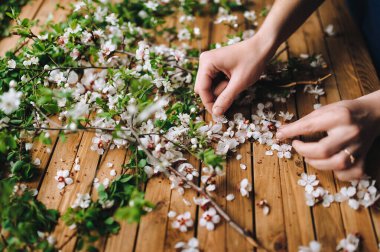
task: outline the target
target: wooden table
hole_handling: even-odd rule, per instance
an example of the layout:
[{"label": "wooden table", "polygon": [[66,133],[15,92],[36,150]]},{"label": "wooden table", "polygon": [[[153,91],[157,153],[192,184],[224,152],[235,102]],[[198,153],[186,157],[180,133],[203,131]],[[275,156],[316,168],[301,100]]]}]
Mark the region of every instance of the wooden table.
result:
[{"label": "wooden table", "polygon": [[[355,212],[345,204],[333,204],[327,209],[320,205],[310,208],[305,204],[303,188],[297,185],[299,174],[305,171],[317,175],[322,185],[333,194],[346,184],[336,180],[331,172],[321,172],[304,163],[301,157],[296,154],[290,161],[264,155],[264,147],[247,142],[238,150],[244,157],[239,161],[232,158],[226,162],[226,176],[218,180],[218,192],[215,196],[217,200],[238,223],[255,234],[262,244],[270,250],[280,250],[297,251],[298,245],[306,245],[312,240],[319,240],[323,245],[323,251],[334,251],[338,241],[350,233],[359,233],[362,237],[362,251],[377,251],[380,234],[380,213],[372,209],[361,209]],[[379,81],[362,38],[342,1],[338,0],[330,0],[325,2],[287,42],[289,55],[322,53],[334,73],[334,77],[327,80],[325,85],[326,96],[322,97],[322,104],[332,103],[343,99],[352,99],[379,89]],[[100,250],[111,251],[173,251],[177,241],[186,241],[193,236],[198,237],[202,251],[251,251],[252,247],[225,222],[218,225],[215,231],[209,232],[197,225],[187,233],[181,233],[171,228],[171,222],[166,215],[170,209],[180,213],[188,210],[196,220],[202,212],[194,205],[186,206],[177,191],[171,191],[168,178],[159,176],[151,179],[146,186],[146,197],[157,205],[157,209],[142,219],[140,225],[123,223],[119,236],[104,237],[96,245]],[[105,165],[111,161],[119,173],[121,166],[128,160],[128,156],[124,150],[113,150],[103,157],[90,150],[91,142],[94,133],[86,132],[70,134],[64,142],[58,139],[58,132],[51,132],[53,143],[50,147],[37,142],[33,146],[33,157],[41,159],[41,176],[28,185],[39,189],[38,199],[49,207],[58,209],[62,212],[72,204],[78,192],[91,192],[95,199],[96,194],[92,188],[93,179],[109,177],[109,169]],[[39,19],[42,23],[52,12],[54,21],[62,21],[65,17],[65,10],[54,10],[57,3],[68,6],[71,1],[45,0],[35,0],[32,5],[28,5],[23,8],[21,15],[32,19]],[[225,40],[229,30],[221,25],[213,25],[211,18],[201,18],[196,21],[203,33],[202,48],[207,48],[208,44]],[[299,93],[290,99],[287,103],[276,107],[276,111],[287,110],[301,117],[312,111],[313,98]],[[74,182],[62,195],[58,190],[54,179],[57,169],[72,169],[76,157],[80,158],[81,170],[75,176]],[[248,178],[253,184],[255,193],[250,199],[239,197],[230,202],[225,199],[226,194],[233,192],[237,195],[236,186],[244,178]],[[72,232],[63,223],[59,223],[54,234],[58,241],[58,245],[62,244]],[[13,37],[0,41],[0,54],[14,46],[17,39]],[[262,199],[266,199],[271,207],[270,214],[266,217],[256,205]],[[329,23],[334,25],[337,35],[330,37],[324,35],[324,29]],[[271,1],[255,1],[255,8],[259,10]],[[75,248],[75,238],[63,250],[70,251]],[[191,203],[195,193],[188,191],[185,196]],[[249,115],[251,108],[234,108]],[[243,170],[238,167],[241,162],[247,164],[248,170]],[[190,159],[194,165],[201,167],[197,161]]]}]

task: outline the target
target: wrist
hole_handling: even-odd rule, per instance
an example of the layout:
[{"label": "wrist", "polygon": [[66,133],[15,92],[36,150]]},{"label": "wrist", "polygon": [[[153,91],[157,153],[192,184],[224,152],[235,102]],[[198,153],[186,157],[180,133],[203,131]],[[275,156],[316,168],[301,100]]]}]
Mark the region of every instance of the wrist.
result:
[{"label": "wrist", "polygon": [[374,129],[376,132],[376,136],[380,136],[380,91],[377,91],[370,94],[361,97],[356,100],[360,102],[364,105],[364,108],[369,114],[374,124]]},{"label": "wrist", "polygon": [[260,32],[259,30],[259,32],[255,34],[252,38],[248,39],[250,40],[249,42],[251,47],[255,47],[262,55],[266,63],[267,62],[273,57],[276,51],[279,46],[276,41],[276,39],[268,34],[265,34],[265,32]]}]

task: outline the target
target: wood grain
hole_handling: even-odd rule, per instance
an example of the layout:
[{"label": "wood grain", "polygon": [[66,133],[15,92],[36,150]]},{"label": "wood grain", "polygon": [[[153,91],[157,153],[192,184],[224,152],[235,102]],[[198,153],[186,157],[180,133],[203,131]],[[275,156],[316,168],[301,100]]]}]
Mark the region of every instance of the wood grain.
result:
[{"label": "wood grain", "polygon": [[[380,211],[363,209],[356,211],[350,208],[346,204],[334,204],[325,209],[320,205],[310,208],[306,206],[304,199],[304,189],[296,184],[300,173],[306,171],[310,174],[316,173],[323,187],[334,193],[347,184],[335,180],[332,172],[321,172],[304,163],[302,157],[294,153],[292,161],[264,155],[265,147],[247,142],[237,151],[243,156],[241,160],[236,160],[235,155],[231,155],[225,165],[225,176],[217,179],[217,192],[213,194],[216,199],[235,221],[254,234],[269,251],[297,251],[299,245],[306,245],[315,238],[323,244],[323,251],[335,251],[336,243],[349,233],[359,233],[362,237],[362,251],[377,251],[377,244],[380,237]],[[288,41],[290,56],[297,56],[301,53],[322,53],[335,76],[325,82],[326,96],[320,99],[323,106],[344,99],[353,99],[376,90],[380,88],[380,84],[363,39],[342,0],[331,0],[324,3]],[[185,234],[171,228],[171,221],[167,216],[168,210],[174,210],[179,214],[189,210],[195,220],[199,219],[203,211],[194,205],[192,199],[197,193],[187,191],[185,197],[193,205],[186,206],[177,191],[171,191],[168,179],[163,176],[155,176],[146,184],[146,198],[158,205],[154,212],[142,218],[140,225],[123,223],[117,236],[103,237],[95,245],[101,251],[174,251],[175,243],[197,236],[200,242],[200,248],[204,251],[251,251],[252,247],[223,221],[217,225],[215,231],[207,231],[204,227],[196,226]],[[62,213],[74,202],[77,193],[91,193],[94,200],[98,197],[92,183],[94,178],[110,178],[108,162],[112,162],[118,175],[122,170],[121,166],[129,160],[125,150],[113,150],[103,157],[89,150],[93,134],[80,132],[68,135],[64,142],[58,136],[58,131],[51,131],[53,145],[47,146],[35,141],[32,150],[32,159],[41,159],[40,176],[27,185],[39,189],[38,199],[50,208],[58,209]],[[20,17],[39,19],[42,25],[51,13],[55,22],[64,20],[66,11],[54,8],[58,2],[67,6],[71,1],[53,1],[35,0],[33,4],[24,6]],[[224,41],[231,30],[227,26],[213,24],[213,17],[204,17],[196,19],[196,25],[200,27],[203,35],[200,45],[203,51],[212,43]],[[289,111],[301,117],[311,112],[314,98],[299,91],[298,95],[292,98],[285,104],[275,104],[275,111]],[[69,169],[75,182],[62,192],[57,189],[57,183],[54,178],[58,169]],[[240,196],[237,186],[244,177],[253,183],[255,194],[248,199]],[[60,245],[73,233],[60,221],[54,233]],[[14,46],[18,38],[14,36],[0,41],[0,56]],[[261,199],[266,199],[271,207],[270,214],[266,217],[256,205]],[[337,35],[332,37],[325,36],[323,30],[329,23],[334,25]],[[229,113],[240,112],[249,117],[251,108],[234,107]],[[79,157],[81,169],[78,173],[73,171],[74,159]],[[274,1],[259,1],[253,7],[259,12],[260,8]],[[76,240],[74,239],[65,247],[64,251],[74,251]],[[225,196],[232,192],[236,197],[232,202],[226,201]],[[202,167],[193,157],[189,161],[196,167]],[[247,170],[242,170],[239,164],[247,164]],[[210,122],[211,116],[206,113],[206,121]],[[309,141],[316,138],[303,138]]]}]

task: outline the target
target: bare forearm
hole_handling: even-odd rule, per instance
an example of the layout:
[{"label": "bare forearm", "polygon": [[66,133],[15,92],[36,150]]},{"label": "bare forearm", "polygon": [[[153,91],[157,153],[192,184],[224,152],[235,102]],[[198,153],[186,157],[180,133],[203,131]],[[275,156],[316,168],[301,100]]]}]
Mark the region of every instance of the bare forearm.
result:
[{"label": "bare forearm", "polygon": [[282,43],[310,16],[319,6],[324,0],[276,0],[268,16],[259,31],[257,35],[262,37],[272,46],[270,47],[276,48]]}]

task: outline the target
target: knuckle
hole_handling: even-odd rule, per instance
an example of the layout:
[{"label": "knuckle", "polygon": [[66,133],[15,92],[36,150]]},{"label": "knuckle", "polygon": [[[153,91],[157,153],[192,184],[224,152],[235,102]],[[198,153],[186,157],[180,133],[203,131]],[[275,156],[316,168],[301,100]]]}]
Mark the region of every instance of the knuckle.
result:
[{"label": "knuckle", "polygon": [[348,168],[347,165],[346,155],[341,155],[337,161],[336,165],[336,169],[339,170],[343,170],[347,168]]},{"label": "knuckle", "polygon": [[335,177],[339,180],[342,181],[347,181],[349,180],[345,174],[340,172],[334,172]]},{"label": "knuckle", "polygon": [[209,60],[210,56],[209,57],[210,52],[208,51],[204,52],[202,52],[199,57],[199,59],[200,63],[205,64],[207,64]]},{"label": "knuckle", "polygon": [[351,132],[353,140],[358,140],[360,138],[361,130],[359,126],[357,125],[353,125],[351,128]]},{"label": "knuckle", "polygon": [[339,117],[342,122],[342,123],[347,124],[352,124],[353,120],[352,114],[350,109],[346,106],[339,106],[341,107],[337,108],[337,114],[339,114]]}]

